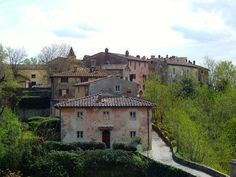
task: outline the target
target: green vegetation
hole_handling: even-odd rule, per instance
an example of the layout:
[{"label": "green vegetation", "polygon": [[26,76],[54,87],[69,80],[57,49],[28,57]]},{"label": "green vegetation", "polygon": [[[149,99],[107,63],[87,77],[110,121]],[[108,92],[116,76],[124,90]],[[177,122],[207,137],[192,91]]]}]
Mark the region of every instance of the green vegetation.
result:
[{"label": "green vegetation", "polygon": [[139,154],[135,153],[131,153],[126,151],[115,150],[97,150],[93,151],[67,152],[54,151],[50,153],[46,156],[37,159],[32,165],[30,170],[33,175],[37,177],[43,177],[47,176],[56,177],[67,177],[71,176],[76,177],[140,177],[161,177],[165,176],[172,177],[189,177],[193,176],[184,172],[153,161],[146,158]]},{"label": "green vegetation", "polygon": [[226,173],[230,173],[230,160],[236,157],[236,91],[235,87],[236,79],[236,70],[232,63],[224,61],[215,65],[214,70],[212,71],[210,86],[199,84],[195,81],[185,77],[180,83],[161,83],[155,76],[151,75],[146,83],[145,98],[157,103],[154,112],[154,121],[177,147],[178,151],[177,153],[186,159],[205,164]]}]

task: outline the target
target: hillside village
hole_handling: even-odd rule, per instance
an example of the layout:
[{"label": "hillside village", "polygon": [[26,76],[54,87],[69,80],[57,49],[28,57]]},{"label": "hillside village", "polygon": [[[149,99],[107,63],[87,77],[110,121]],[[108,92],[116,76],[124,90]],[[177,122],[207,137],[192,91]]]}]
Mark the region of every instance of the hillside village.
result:
[{"label": "hillside village", "polygon": [[[78,60],[72,48],[69,49],[67,57],[58,57],[44,64],[38,65],[20,65],[17,80],[20,84],[22,88],[27,88],[50,89],[51,93],[50,102],[50,107],[47,116],[51,115],[56,116],[61,118],[61,140],[65,142],[90,141],[102,141],[110,148],[114,142],[127,141],[133,137],[140,137],[143,143],[144,149],[151,149],[152,111],[154,104],[143,99],[143,93],[145,89],[145,82],[151,72],[163,81],[172,82],[180,81],[183,77],[192,77],[197,81],[207,85],[208,79],[208,69],[197,65],[195,61],[192,62],[185,57],[179,57],[173,56],[169,57],[153,56],[149,58],[130,55],[128,50],[123,54],[111,53],[107,47],[104,52],[100,52],[90,56],[85,55],[83,60]],[[23,118],[33,116],[39,116],[40,111],[31,110],[29,115]],[[40,115],[45,117],[45,114]]]},{"label": "hillside village", "polygon": [[[127,49],[124,54],[112,53],[107,47],[104,52],[100,52],[93,55],[85,55],[82,60],[78,60],[71,46],[65,56],[60,56],[40,64],[20,64],[14,66],[8,64],[2,65],[3,71],[7,68],[12,70],[17,83],[16,89],[12,91],[7,89],[2,89],[10,99],[5,101],[8,107],[12,108],[19,117],[21,121],[29,126],[25,131],[31,131],[40,138],[47,153],[43,155],[45,162],[38,162],[43,166],[48,160],[46,155],[52,151],[82,151],[90,150],[107,149],[112,151],[102,151],[103,157],[111,153],[116,156],[120,152],[115,150],[139,152],[138,158],[148,157],[151,163],[157,161],[169,165],[176,162],[174,166],[192,175],[205,177],[214,176],[228,176],[223,173],[194,162],[194,155],[200,154],[198,158],[207,157],[207,152],[201,148],[195,150],[189,149],[188,144],[184,143],[182,139],[187,142],[186,137],[190,136],[189,146],[195,148],[205,140],[194,124],[198,126],[206,124],[207,119],[203,118],[204,114],[191,109],[196,102],[197,109],[202,109],[208,111],[205,107],[215,106],[207,103],[213,99],[214,95],[202,96],[206,102],[201,102],[198,97],[202,94],[209,94],[208,90],[214,89],[217,95],[225,92],[230,81],[224,80],[216,82],[214,86],[210,85],[209,69],[198,65],[195,60],[191,61],[185,57],[171,56],[166,55],[165,57],[151,55],[150,57],[132,56]],[[188,112],[192,116],[187,122],[181,113],[182,109]],[[154,169],[143,167],[146,175],[161,167],[156,164]],[[9,76],[4,71],[0,83],[9,81]],[[221,163],[228,171],[229,155]],[[30,167],[26,162],[26,174],[32,174],[27,170],[31,169],[35,170],[39,167]],[[4,115],[6,111],[4,104],[1,108],[0,116]],[[164,173],[171,174],[171,170],[167,169]],[[182,150],[176,152],[175,147]],[[30,158],[36,158],[32,153]],[[215,124],[208,124],[209,128]],[[201,157],[201,152],[206,154]],[[178,153],[183,153],[180,157]],[[232,161],[232,166],[236,163]],[[202,121],[197,123],[198,119]]]}]

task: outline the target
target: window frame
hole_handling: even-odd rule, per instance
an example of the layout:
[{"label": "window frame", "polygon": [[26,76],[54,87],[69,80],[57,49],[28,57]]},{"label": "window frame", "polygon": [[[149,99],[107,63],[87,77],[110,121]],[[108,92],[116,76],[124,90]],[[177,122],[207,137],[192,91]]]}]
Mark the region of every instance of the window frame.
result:
[{"label": "window frame", "polygon": [[83,111],[77,111],[77,118],[80,119],[84,119],[84,116]]},{"label": "window frame", "polygon": [[105,121],[110,120],[110,112],[108,111],[103,111],[103,120],[107,120]]},{"label": "window frame", "polygon": [[130,120],[136,120],[137,118],[136,112],[135,111],[131,111],[129,112],[130,118]]},{"label": "window frame", "polygon": [[132,138],[136,137],[136,131],[130,131],[130,138]]},{"label": "window frame", "polygon": [[83,139],[84,137],[84,132],[82,131],[77,131],[76,134],[77,134],[77,138]]}]

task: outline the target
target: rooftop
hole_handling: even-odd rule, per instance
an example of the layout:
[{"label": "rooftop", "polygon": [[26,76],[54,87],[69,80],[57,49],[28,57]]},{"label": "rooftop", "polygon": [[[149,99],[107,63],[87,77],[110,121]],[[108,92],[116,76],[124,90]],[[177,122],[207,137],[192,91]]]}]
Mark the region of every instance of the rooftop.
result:
[{"label": "rooftop", "polygon": [[62,102],[55,104],[55,108],[82,107],[86,108],[85,107],[89,108],[96,107],[153,107],[154,105],[154,104],[146,100],[140,98],[134,97],[113,96],[106,96],[98,94],[99,95],[93,95],[76,99],[72,99],[64,102]]},{"label": "rooftop", "polygon": [[53,77],[96,77],[94,78],[105,77],[109,75],[104,71],[95,69],[96,68],[91,68],[79,67],[75,67],[74,70],[62,72],[61,73],[53,74],[52,78]]}]

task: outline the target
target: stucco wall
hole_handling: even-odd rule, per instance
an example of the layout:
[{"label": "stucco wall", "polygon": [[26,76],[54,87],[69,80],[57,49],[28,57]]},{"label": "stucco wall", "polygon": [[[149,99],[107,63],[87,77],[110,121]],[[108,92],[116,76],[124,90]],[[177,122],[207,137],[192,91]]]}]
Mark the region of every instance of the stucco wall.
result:
[{"label": "stucco wall", "polygon": [[129,64],[130,72],[129,74],[136,74],[136,79],[133,80],[133,82],[137,82],[135,83],[139,84],[139,89],[143,90],[144,82],[143,74],[144,76],[145,74],[147,78],[148,76],[149,71],[148,62],[146,60],[142,61],[141,59],[141,61],[129,60]]},{"label": "stucco wall", "polygon": [[[46,69],[45,70],[41,69],[37,69],[39,70],[35,69],[34,70],[32,69],[33,70],[29,69],[25,69],[23,70],[19,70],[18,74],[19,73],[21,75],[26,77],[30,79],[30,82],[36,82],[36,84],[46,84],[50,83],[48,81],[48,75]],[[32,75],[35,74],[35,78],[32,78]]]},{"label": "stucco wall", "polygon": [[[146,108],[86,108],[80,109],[76,108],[61,108],[61,138],[62,142],[92,141],[102,141],[102,130],[99,129],[99,127],[109,125],[113,126],[110,132],[110,140],[111,146],[115,142],[126,141],[130,141],[130,131],[136,131],[136,136],[142,137],[141,138],[144,149],[148,147],[148,140],[149,139],[149,147],[151,150],[151,118],[152,116],[150,108],[148,112]],[[103,111],[109,111],[109,120],[103,120]],[[136,120],[130,120],[130,111],[136,111]],[[84,138],[77,138],[77,131],[84,131]],[[77,118],[77,114],[78,110],[83,112],[83,119]],[[148,132],[148,119],[147,117],[149,113],[149,133]],[[150,137],[148,138],[148,133]]]},{"label": "stucco wall", "polygon": [[199,73],[197,68],[183,66],[173,65],[168,65],[167,71],[168,75],[168,81],[177,81],[186,76],[189,77],[193,77],[197,82],[199,75]]},{"label": "stucco wall", "polygon": [[[125,95],[126,95],[128,88],[131,90],[131,95],[133,96],[137,96],[138,92],[138,88],[137,84],[132,82],[121,79],[116,79],[118,78],[110,77],[112,78],[103,79],[101,80],[90,84],[89,89],[89,95],[96,94],[102,91],[116,94]],[[116,85],[119,85],[120,87],[120,91],[116,91],[115,89]]]}]

